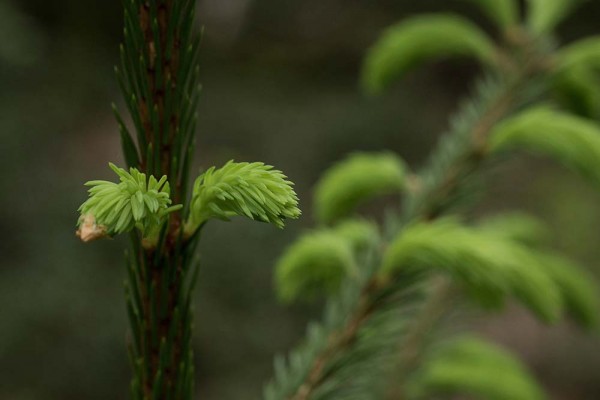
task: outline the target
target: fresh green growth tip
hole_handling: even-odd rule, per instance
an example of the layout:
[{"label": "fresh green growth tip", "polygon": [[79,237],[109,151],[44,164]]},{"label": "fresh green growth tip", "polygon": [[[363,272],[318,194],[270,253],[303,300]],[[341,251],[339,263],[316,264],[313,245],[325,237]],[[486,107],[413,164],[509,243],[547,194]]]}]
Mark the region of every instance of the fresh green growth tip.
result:
[{"label": "fresh green growth tip", "polygon": [[558,111],[545,107],[536,107],[522,112],[498,125],[491,133],[489,144],[490,151],[495,152],[506,150],[521,149],[549,156],[577,172],[594,184],[600,186],[600,126],[594,122],[563,112]]},{"label": "fresh green growth tip", "polygon": [[330,223],[350,215],[360,205],[375,197],[388,194],[399,193],[405,185],[405,166],[403,161],[397,156],[392,153],[355,153],[327,170],[316,186],[314,198],[315,212],[319,221],[323,223]]},{"label": "fresh green growth tip", "polygon": [[450,14],[434,14],[414,17],[388,28],[367,54],[364,62],[362,74],[362,84],[369,93],[379,93],[410,70],[428,61],[449,57],[469,57],[474,58],[486,64],[494,64],[496,57],[496,47],[487,34],[474,24],[462,17]]},{"label": "fresh green growth tip", "polygon": [[165,175],[158,181],[153,175],[146,179],[146,174],[142,173],[135,168],[130,168],[129,172],[110,163],[110,168],[121,178],[119,183],[101,180],[89,181],[84,185],[92,187],[88,190],[89,197],[79,208],[80,215],[78,234],[83,241],[89,241],[107,235],[112,235],[130,231],[136,226],[145,236],[156,231],[163,223],[167,214],[182,207],[180,206],[171,206],[170,187]]},{"label": "fresh green growth tip", "polygon": [[323,294],[332,294],[337,290],[345,277],[351,274],[355,267],[354,257],[351,245],[347,240],[330,230],[322,230],[307,234],[287,249],[276,265],[275,283],[280,299],[285,302],[291,302],[300,298],[309,300]]},{"label": "fresh green growth tip", "polygon": [[232,216],[244,216],[254,220],[271,223],[282,229],[286,218],[295,219],[302,213],[298,207],[298,197],[293,189],[293,185],[282,172],[260,162],[235,162],[231,160],[218,170],[213,166],[197,178],[194,185],[190,217],[187,230],[194,230],[209,219],[229,220]]},{"label": "fresh green growth tip", "polygon": [[407,228],[392,241],[384,257],[382,269],[383,274],[409,273],[420,270],[441,271],[450,275],[476,299],[485,306],[500,306],[506,295],[513,295],[519,299],[543,321],[555,322],[561,314],[563,305],[563,298],[556,282],[546,273],[544,261],[538,256],[539,252],[511,239],[502,237],[484,230],[465,226],[454,219],[447,218],[430,223],[418,223]]},{"label": "fresh green growth tip", "polygon": [[545,394],[522,363],[510,353],[503,349],[476,337],[462,336],[443,343],[431,349],[423,368],[418,372],[410,383],[410,389],[417,398],[432,398],[441,395],[464,394],[490,400],[541,400],[546,399]]}]

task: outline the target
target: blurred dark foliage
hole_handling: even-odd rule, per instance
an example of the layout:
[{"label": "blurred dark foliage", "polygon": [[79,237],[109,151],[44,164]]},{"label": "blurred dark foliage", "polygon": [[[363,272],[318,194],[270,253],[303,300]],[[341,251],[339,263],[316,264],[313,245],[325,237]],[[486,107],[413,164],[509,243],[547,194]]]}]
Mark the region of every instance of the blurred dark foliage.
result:
[{"label": "blurred dark foliage", "polygon": [[[412,12],[457,10],[482,19],[465,1],[353,0],[201,0],[198,21],[205,26],[202,71],[204,90],[200,111],[197,168],[231,160],[268,162],[287,172],[299,191],[305,216],[282,231],[242,221],[210,224],[202,242],[202,268],[197,292],[195,345],[198,363],[198,398],[219,399],[258,398],[263,381],[270,376],[272,354],[285,350],[302,336],[307,319],[318,315],[319,305],[286,308],[277,304],[272,289],[272,265],[282,248],[302,230],[311,226],[310,190],[323,169],[352,150],[392,149],[402,155],[414,167],[418,167],[436,141],[458,99],[467,93],[469,83],[479,70],[471,63],[439,63],[416,73],[381,98],[366,98],[356,85],[362,55],[383,28]],[[124,275],[121,239],[82,245],[74,235],[77,207],[85,198],[84,180],[110,177],[107,161],[122,163],[117,132],[110,110],[110,101],[121,101],[111,67],[117,62],[122,20],[120,1],[84,0],[0,0],[0,163],[3,189],[0,198],[0,305],[0,399],[126,399],[130,368],[125,353],[126,325],[122,289]],[[495,172],[477,214],[512,207],[525,209],[545,219],[556,232],[555,245],[590,266],[597,278],[600,274],[600,197],[569,173],[537,159],[521,159]],[[567,323],[550,329],[538,325],[522,311],[510,309],[505,313],[478,322],[482,331],[521,353],[556,399],[600,399],[600,340],[571,330]],[[564,41],[599,32],[600,2],[589,2],[560,28]]]}]

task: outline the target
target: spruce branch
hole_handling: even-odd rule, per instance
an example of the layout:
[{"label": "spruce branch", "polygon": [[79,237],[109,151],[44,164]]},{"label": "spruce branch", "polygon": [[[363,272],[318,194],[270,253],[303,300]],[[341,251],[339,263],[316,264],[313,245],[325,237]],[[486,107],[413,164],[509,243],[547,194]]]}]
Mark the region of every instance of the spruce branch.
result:
[{"label": "spruce branch", "polygon": [[[490,74],[478,85],[474,99],[466,103],[452,123],[451,130],[442,140],[429,165],[418,177],[419,185],[410,194],[402,219],[404,225],[417,220],[433,220],[447,213],[461,196],[465,185],[485,167],[487,159],[487,137],[496,124],[539,96],[544,88],[544,77],[546,73],[546,52],[536,52],[536,42],[526,42],[527,49],[518,55],[526,54],[527,58],[516,64],[520,67],[509,75]],[[317,398],[335,398],[335,396],[326,397],[324,393],[332,394],[345,385],[353,385],[347,382],[335,384],[335,374],[342,374],[335,366],[344,369],[339,364],[340,357],[351,357],[361,341],[361,334],[380,314],[384,315],[388,312],[384,305],[394,304],[395,295],[402,292],[394,281],[388,281],[378,276],[367,276],[359,292],[360,298],[341,325],[331,326],[329,332],[322,334],[328,339],[306,343],[306,360],[287,371],[287,376],[280,370],[276,381],[266,388],[266,399],[288,399],[299,400]],[[422,331],[421,325],[429,326],[434,323],[435,317],[443,315],[444,303],[436,301],[436,313],[430,322],[430,315],[422,316],[427,323],[416,322],[412,328],[399,327],[391,336],[397,341],[398,336],[407,335],[411,337],[410,331]],[[445,297],[446,285],[442,285],[428,296],[434,299]],[[424,299],[415,295],[407,307],[418,307]],[[328,388],[327,379],[334,380]],[[407,315],[415,315],[413,309]],[[325,329],[329,326],[326,318]],[[299,382],[297,376],[303,376]],[[334,304],[339,300],[333,299]]]},{"label": "spruce branch", "polygon": [[202,228],[208,218],[226,219],[234,214],[243,215],[283,227],[285,218],[299,218],[298,198],[283,173],[261,163],[230,163],[220,170],[212,168],[197,181],[192,199],[188,201],[188,181],[195,144],[196,111],[200,89],[198,81],[198,54],[200,37],[194,28],[196,0],[124,0],[124,40],[120,48],[121,64],[115,71],[131,121],[131,128],[121,115],[117,107],[113,108],[119,127],[124,155],[130,172],[110,165],[122,182],[90,181],[90,198],[80,207],[79,235],[84,241],[129,232],[131,245],[127,255],[126,305],[131,329],[128,347],[133,374],[130,397],[137,400],[188,400],[193,397],[194,361],[191,343],[192,323],[192,291],[197,277],[198,265],[195,255]]},{"label": "spruce branch", "polygon": [[[500,150],[520,147],[556,158],[594,181],[598,167],[598,131],[594,124],[554,112],[526,111],[514,117],[521,109],[545,97],[554,86],[557,75],[573,68],[588,68],[597,63],[599,46],[593,42],[576,44],[557,58],[553,47],[547,43],[547,32],[564,18],[574,3],[567,0],[553,0],[547,9],[540,1],[532,0],[527,19],[528,28],[516,26],[518,4],[512,1],[500,2],[477,0],[477,4],[499,24],[506,43],[499,49],[478,29],[463,19],[445,15],[420,17],[391,27],[371,50],[366,59],[363,82],[371,92],[379,91],[417,64],[442,56],[469,55],[488,65],[486,74],[477,86],[473,99],[465,104],[423,171],[416,177],[405,179],[408,196],[401,218],[388,218],[385,239],[372,245],[368,252],[371,256],[359,264],[360,279],[347,278],[338,294],[328,301],[322,324],[310,325],[306,342],[290,354],[288,361],[277,358],[275,380],[265,388],[265,400],[381,399],[390,396],[422,395],[450,389],[485,395],[498,400],[542,398],[543,394],[518,365],[504,355],[480,343],[467,341],[455,349],[507,365],[505,380],[512,386],[507,391],[495,385],[494,369],[487,369],[469,380],[477,364],[459,359],[425,360],[432,332],[455,304],[452,298],[456,288],[467,289],[484,307],[497,306],[507,294],[516,296],[543,321],[556,321],[564,306],[582,326],[594,326],[596,319],[590,311],[599,309],[597,293],[570,263],[539,248],[529,235],[538,230],[527,223],[504,227],[501,233],[493,226],[445,230],[444,216],[463,204],[472,191],[471,182],[482,175]],[[325,186],[325,190],[339,195],[335,202],[317,198],[317,206],[328,205],[334,210],[348,199],[353,200],[353,192]],[[362,181],[348,174],[345,179],[331,180],[328,185],[342,181],[347,188]],[[382,391],[391,372],[398,383],[393,392]],[[423,372],[427,378],[419,384],[425,386],[415,393],[415,370]],[[581,89],[586,80],[578,79],[572,93],[586,95]],[[308,275],[313,266],[298,263],[295,267]],[[352,203],[343,209],[345,216],[356,209]],[[400,350],[400,360],[390,355],[390,349]]]},{"label": "spruce branch", "polygon": [[[195,2],[190,0],[124,0],[124,40],[121,49],[121,66],[116,72],[136,134],[137,149],[132,147],[133,139],[118,112],[117,117],[120,127],[124,152],[131,167],[136,161],[144,172],[159,176],[166,175],[172,184],[171,197],[176,204],[185,201],[190,156],[193,154],[193,136],[198,95],[197,54],[199,39],[193,28],[195,21]],[[184,242],[180,212],[177,212],[158,228],[150,247],[140,245],[142,239],[136,234],[131,235],[131,250],[128,256],[128,280],[126,288],[132,335],[130,350],[134,375],[132,383],[132,397],[142,399],[191,398],[193,389],[193,356],[190,344],[192,323],[189,287],[193,278],[193,256],[197,240]]]}]

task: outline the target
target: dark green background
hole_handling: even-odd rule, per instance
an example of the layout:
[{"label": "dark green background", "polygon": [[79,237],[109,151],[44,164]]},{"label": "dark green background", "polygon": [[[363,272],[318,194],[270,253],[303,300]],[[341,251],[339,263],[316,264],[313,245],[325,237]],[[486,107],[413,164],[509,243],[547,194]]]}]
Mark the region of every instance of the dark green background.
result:
[{"label": "dark green background", "polygon": [[[206,27],[202,58],[203,93],[199,120],[197,169],[235,159],[241,161],[266,161],[285,171],[297,184],[304,216],[283,230],[243,220],[208,225],[202,243],[202,266],[196,299],[195,345],[198,367],[198,399],[258,399],[263,382],[270,376],[272,354],[287,349],[302,336],[306,320],[319,315],[317,306],[285,307],[278,304],[272,291],[272,265],[284,246],[312,225],[311,204],[312,187],[322,170],[350,151],[389,149],[400,153],[415,169],[423,163],[479,68],[467,61],[438,63],[415,72],[386,95],[375,99],[362,95],[357,84],[362,55],[385,26],[413,13],[455,9],[477,18],[488,31],[491,26],[463,1],[353,0],[201,0],[198,22]],[[0,0],[0,257],[0,399],[15,400],[46,399],[126,399],[129,373],[125,349],[126,322],[122,294],[123,268],[121,239],[82,245],[74,235],[77,207],[85,198],[84,180],[112,177],[107,161],[123,162],[109,102],[120,99],[111,68],[117,61],[121,27],[120,1],[92,0]],[[576,177],[549,163],[523,157],[500,168],[492,177],[478,213],[519,208],[534,212],[555,228],[555,246],[586,264],[597,278],[600,273],[600,197]],[[479,329],[521,354],[556,399],[600,399],[600,341],[565,324],[545,329],[517,307],[509,307],[506,313],[475,321]],[[591,1],[560,27],[563,41],[600,32],[600,1]]]}]

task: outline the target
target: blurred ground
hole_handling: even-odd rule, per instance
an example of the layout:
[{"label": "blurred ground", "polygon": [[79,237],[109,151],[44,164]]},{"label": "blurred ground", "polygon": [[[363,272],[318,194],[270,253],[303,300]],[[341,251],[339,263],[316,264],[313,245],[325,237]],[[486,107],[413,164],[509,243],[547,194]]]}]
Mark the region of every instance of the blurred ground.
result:
[{"label": "blurred ground", "polygon": [[[283,170],[296,182],[305,216],[282,232],[270,227],[243,221],[208,226],[202,246],[202,268],[196,301],[196,348],[198,363],[198,398],[227,400],[258,398],[263,382],[270,376],[272,354],[287,349],[301,337],[307,319],[318,314],[317,307],[284,308],[276,303],[271,287],[271,266],[284,245],[312,224],[310,206],[311,187],[325,167],[352,150],[389,149],[399,152],[415,168],[422,163],[478,68],[467,62],[440,63],[415,73],[384,97],[370,100],[359,92],[357,78],[362,55],[384,27],[410,13],[453,8],[480,19],[479,15],[462,1],[356,0],[201,0],[199,22],[206,26],[202,68],[203,94],[200,113],[197,167],[223,163],[229,159],[268,162]],[[117,63],[122,11],[118,1],[86,0],[0,0],[0,162],[3,190],[0,199],[0,372],[0,399],[21,400],[126,399],[129,374],[124,341],[126,325],[122,296],[123,266],[120,240],[82,245],[74,236],[77,206],[85,199],[84,180],[111,176],[106,161],[121,161],[116,126],[111,117],[110,102],[120,99],[111,66]],[[490,191],[478,213],[521,207],[547,220],[556,231],[556,246],[588,265],[597,278],[600,274],[600,197],[570,174],[540,160],[522,159],[503,167],[493,178]],[[566,324],[550,329],[541,327],[519,310],[478,322],[483,331],[523,354],[556,399],[600,399],[600,340],[579,333]],[[589,2],[561,28],[565,40],[599,32],[600,2]]]}]

